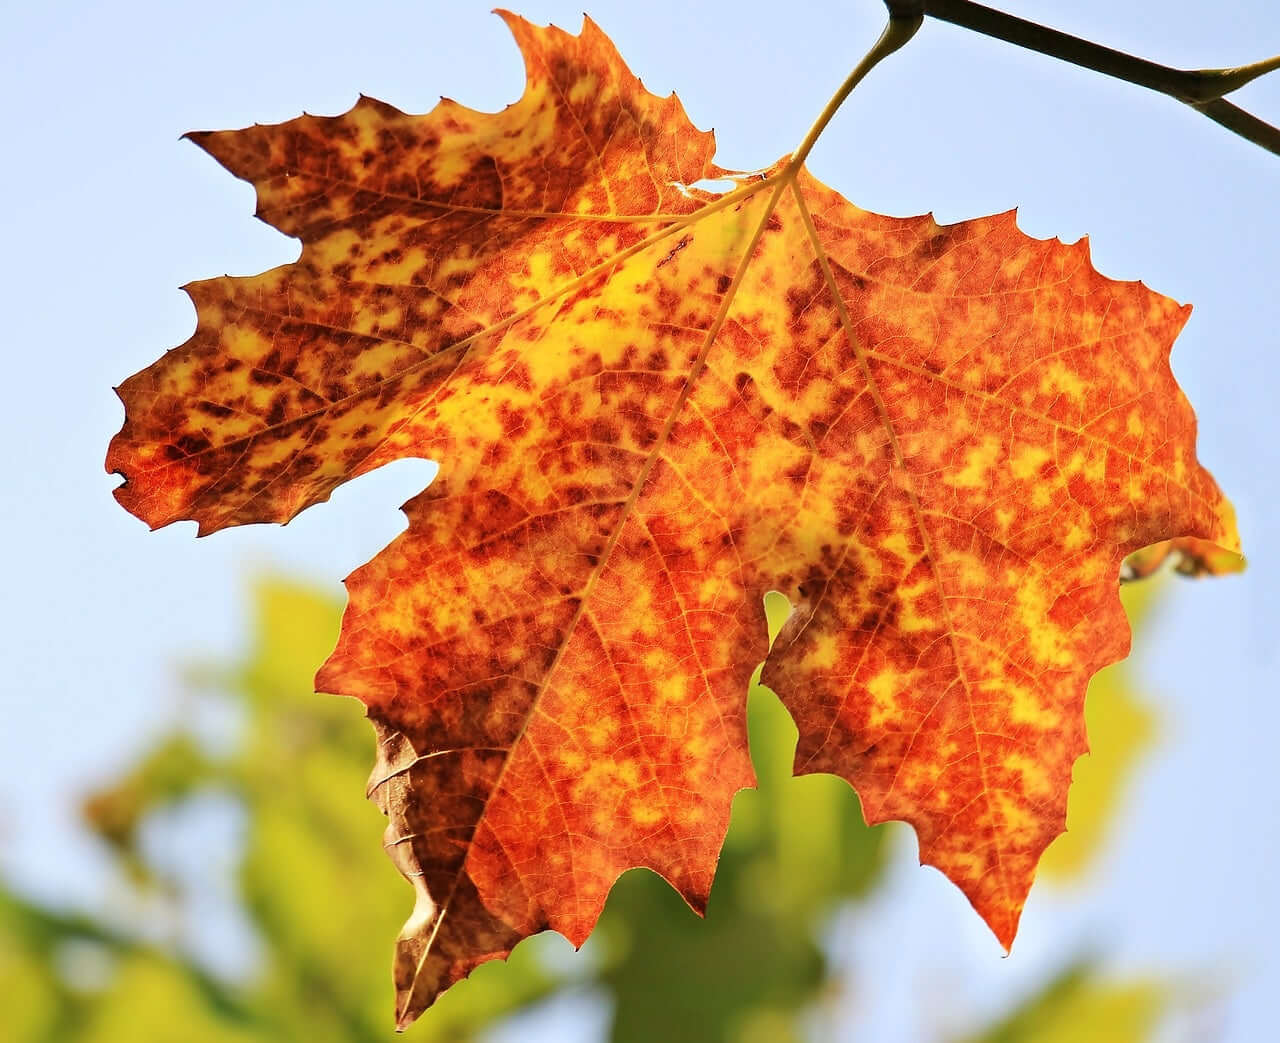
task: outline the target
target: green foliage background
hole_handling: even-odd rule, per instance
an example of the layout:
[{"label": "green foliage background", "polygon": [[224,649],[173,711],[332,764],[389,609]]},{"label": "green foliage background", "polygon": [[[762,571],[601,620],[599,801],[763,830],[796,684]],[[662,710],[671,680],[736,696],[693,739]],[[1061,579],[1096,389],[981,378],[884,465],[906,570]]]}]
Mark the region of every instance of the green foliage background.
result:
[{"label": "green foliage background", "polygon": [[[163,906],[183,907],[183,884],[154,864],[141,838],[148,820],[212,793],[232,796],[243,809],[247,827],[237,894],[261,942],[261,960],[247,982],[223,982],[178,947],[149,944],[111,920],[44,909],[0,888],[0,1040],[18,1043],[257,1043],[298,1040],[347,1043],[391,1039],[390,948],[410,903],[410,892],[379,848],[383,819],[363,794],[371,760],[371,734],[355,701],[313,695],[311,676],[335,642],[340,606],[303,585],[272,578],[256,586],[253,651],[240,666],[195,671],[193,689],[233,710],[241,723],[231,748],[216,750],[187,729],[173,732],[124,776],[86,801],[86,815],[138,890]],[[617,884],[585,958],[567,962],[551,937],[522,943],[508,962],[486,965],[444,996],[407,1035],[417,1041],[467,1041],[561,989],[593,986],[612,999],[612,1042],[787,1043],[813,1035],[804,1018],[837,989],[816,934],[835,907],[871,896],[883,878],[886,832],[865,827],[853,791],[832,776],[791,777],[796,729],[772,692],[753,684],[748,723],[760,788],[739,794],[705,922],[696,917],[665,882],[646,871],[631,871]],[[1150,1038],[1170,1000],[1170,989],[1156,982],[1107,983],[1086,963],[1075,963],[974,1040],[989,1043],[1139,1043]],[[1123,673],[1114,669],[1100,676],[1089,698],[1095,757],[1078,767],[1070,839],[1046,858],[1055,876],[1079,872],[1095,850],[1128,766],[1151,732],[1149,716],[1128,694]],[[774,632],[788,609],[780,597],[767,605]]]}]

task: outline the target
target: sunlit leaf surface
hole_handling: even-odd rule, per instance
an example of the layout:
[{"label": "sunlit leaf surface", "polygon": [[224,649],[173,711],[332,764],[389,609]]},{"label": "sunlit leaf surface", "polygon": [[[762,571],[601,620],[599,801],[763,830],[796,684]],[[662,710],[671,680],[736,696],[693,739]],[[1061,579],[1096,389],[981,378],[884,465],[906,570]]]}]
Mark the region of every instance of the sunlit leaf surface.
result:
[{"label": "sunlit leaf surface", "polygon": [[342,635],[316,684],[364,701],[378,736],[372,794],[389,818],[387,850],[418,891],[395,961],[401,1025],[477,966],[548,926],[582,943],[621,872],[640,865],[664,875],[695,910],[705,908],[734,793],[752,783],[743,692],[767,650],[762,601],[775,588],[795,606],[762,675],[798,724],[797,771],[839,774],[855,786],[869,822],[903,818],[917,829],[922,857],[957,883],[1007,947],[1042,850],[1062,830],[1071,765],[1085,749],[1082,700],[1089,677],[1129,647],[1116,581],[1125,556],[1165,539],[1192,537],[1231,555],[1239,550],[1231,509],[1194,455],[1194,415],[1170,375],[1168,352],[1188,310],[1138,284],[1108,280],[1090,267],[1087,246],[1026,238],[1010,213],[952,225],[866,213],[784,159],[720,197],[689,185],[717,176],[712,135],[692,126],[676,98],[649,95],[591,21],[578,37],[505,16],[527,61],[527,90],[515,105],[487,115],[447,100],[420,117],[364,97],[348,114],[190,136],[232,172],[257,186],[259,217],[303,242],[299,261],[250,278],[217,278],[188,286],[200,318],[193,338],[120,387],[128,418],[107,455],[121,503],[153,526],[194,518],[202,531],[292,517],[349,479],[408,455],[441,461],[440,478],[406,505],[408,530],[353,576]]}]

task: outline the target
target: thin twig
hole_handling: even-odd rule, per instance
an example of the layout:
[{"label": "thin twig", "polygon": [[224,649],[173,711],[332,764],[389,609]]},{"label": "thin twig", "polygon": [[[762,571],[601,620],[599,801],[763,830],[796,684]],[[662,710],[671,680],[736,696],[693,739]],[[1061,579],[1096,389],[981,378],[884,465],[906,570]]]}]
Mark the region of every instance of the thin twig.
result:
[{"label": "thin twig", "polygon": [[1249,65],[1222,69],[1180,70],[1139,58],[967,0],[884,0],[893,17],[903,17],[921,13],[1049,56],[1163,93],[1184,102],[1244,138],[1280,156],[1280,129],[1223,100],[1224,96],[1260,76],[1280,68],[1280,56]]}]

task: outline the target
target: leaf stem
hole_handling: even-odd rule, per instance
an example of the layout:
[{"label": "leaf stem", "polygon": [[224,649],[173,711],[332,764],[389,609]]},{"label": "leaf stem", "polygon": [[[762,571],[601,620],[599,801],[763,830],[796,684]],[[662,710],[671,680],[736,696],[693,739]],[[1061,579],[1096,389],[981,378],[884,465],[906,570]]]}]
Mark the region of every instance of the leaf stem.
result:
[{"label": "leaf stem", "polygon": [[1217,69],[1183,70],[1165,66],[966,0],[884,0],[893,18],[924,14],[1012,44],[1174,97],[1262,148],[1280,155],[1280,129],[1223,100],[1223,96],[1267,73],[1280,69],[1280,56],[1243,66]]},{"label": "leaf stem", "polygon": [[879,62],[906,44],[918,30],[923,20],[923,14],[917,11],[898,14],[890,3],[890,20],[881,36],[851,72],[828,102],[795,150],[783,173],[784,178],[791,180],[801,167],[821,134],[852,91]]}]

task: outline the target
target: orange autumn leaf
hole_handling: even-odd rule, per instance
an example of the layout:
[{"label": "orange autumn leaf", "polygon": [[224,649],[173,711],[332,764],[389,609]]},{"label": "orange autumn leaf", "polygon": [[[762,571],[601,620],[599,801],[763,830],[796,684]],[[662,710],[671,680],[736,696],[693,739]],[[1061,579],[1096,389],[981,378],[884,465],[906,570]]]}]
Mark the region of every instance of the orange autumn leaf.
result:
[{"label": "orange autumn leaf", "polygon": [[[717,168],[712,135],[694,128],[676,98],[649,95],[589,19],[578,37],[504,15],[526,59],[525,95],[500,113],[480,113],[448,100],[417,117],[364,97],[345,115],[190,136],[230,171],[256,185],[259,217],[303,242],[300,260],[254,277],[209,279],[187,287],[200,316],[194,337],[119,388],[128,413],[106,463],[125,477],[118,500],[154,527],[193,518],[203,534],[234,524],[288,520],[347,481],[400,457],[438,459],[439,478],[405,506],[408,530],[347,580],[350,598],[338,647],[317,676],[317,688],[362,699],[379,737],[371,794],[388,815],[387,849],[418,892],[397,950],[398,1020],[406,1025],[443,989],[533,932],[552,927],[580,945],[622,870],[645,865],[665,876],[696,910],[705,905],[734,792],[753,783],[745,732],[745,690],[756,663],[799,724],[798,772],[834,771],[857,787],[868,820],[906,819],[919,833],[921,856],[956,881],[1007,948],[1041,852],[1062,829],[1072,762],[1085,750],[1082,704],[1088,677],[1129,647],[1116,581],[1124,557],[1157,541],[1188,536],[1238,550],[1231,508],[1194,457],[1194,416],[1169,372],[1168,352],[1189,311],[1139,284],[1110,281],[1091,269],[1086,246],[1026,238],[1010,213],[952,225],[864,213],[787,159],[750,176]],[[769,654],[762,599],[773,588],[790,597],[794,613]],[[723,196],[692,186],[720,176],[738,184]]]}]

